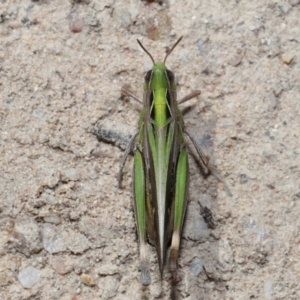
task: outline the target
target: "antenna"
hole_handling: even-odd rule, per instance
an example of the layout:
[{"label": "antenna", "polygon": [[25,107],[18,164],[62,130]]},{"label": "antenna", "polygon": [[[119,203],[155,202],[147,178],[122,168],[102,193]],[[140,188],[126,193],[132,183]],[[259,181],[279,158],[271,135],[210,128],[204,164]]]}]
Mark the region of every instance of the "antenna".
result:
[{"label": "antenna", "polygon": [[169,55],[179,43],[183,37],[182,35],[173,46],[168,52],[165,57],[163,64],[164,62],[164,66],[165,65],[167,58]]},{"label": "antenna", "polygon": [[152,56],[142,44],[137,38],[137,41],[143,50],[148,54],[151,59],[153,63],[153,65],[155,65],[155,61],[153,57]]}]

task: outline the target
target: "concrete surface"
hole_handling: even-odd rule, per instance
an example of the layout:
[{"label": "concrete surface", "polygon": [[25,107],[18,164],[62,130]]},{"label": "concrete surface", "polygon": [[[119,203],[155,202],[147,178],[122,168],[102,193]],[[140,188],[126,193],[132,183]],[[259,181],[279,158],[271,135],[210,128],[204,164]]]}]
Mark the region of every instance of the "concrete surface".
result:
[{"label": "concrete surface", "polygon": [[[0,292],[2,300],[39,299],[170,299],[170,277],[166,271],[161,286],[154,249],[149,245],[152,285],[144,289],[139,283],[139,258],[132,201],[131,178],[132,158],[126,163],[121,190],[116,178],[124,146],[137,127],[140,105],[135,101],[122,98],[120,88],[127,84],[138,96],[142,96],[143,73],[151,67],[151,61],[135,42],[138,37],[156,59],[163,59],[167,49],[183,34],[183,40],[168,59],[167,65],[177,76],[179,98],[197,89],[203,90],[201,96],[183,105],[186,125],[210,156],[232,193],[230,198],[214,177],[202,178],[194,159],[190,159],[190,200],[179,263],[181,279],[177,286],[178,299],[300,299],[300,166],[299,150],[300,120],[300,56],[300,6],[297,0],[245,1],[180,1],[170,0],[162,4],[131,0],[85,1],[49,0],[0,1],[0,95],[1,149],[0,266]],[[200,213],[200,203],[211,209],[216,228],[208,229]],[[100,140],[92,133],[97,128],[102,128],[115,136],[110,144]]]}]

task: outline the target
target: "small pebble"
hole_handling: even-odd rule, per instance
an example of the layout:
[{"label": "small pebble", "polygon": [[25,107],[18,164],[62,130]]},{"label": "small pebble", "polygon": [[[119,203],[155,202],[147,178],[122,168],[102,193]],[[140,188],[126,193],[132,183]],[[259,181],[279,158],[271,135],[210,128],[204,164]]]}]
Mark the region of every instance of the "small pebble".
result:
[{"label": "small pebble", "polygon": [[92,150],[91,155],[92,155],[96,158],[100,158],[105,157],[105,153],[102,151],[100,147],[96,147],[96,148]]},{"label": "small pebble", "polygon": [[61,223],[61,221],[60,217],[56,214],[49,214],[49,215],[44,217],[44,221],[47,223],[51,223],[56,225]]},{"label": "small pebble", "polygon": [[192,274],[196,277],[202,272],[203,268],[203,261],[202,259],[198,257],[194,257],[191,262],[190,265],[190,270]]},{"label": "small pebble", "polygon": [[270,105],[272,109],[275,109],[277,104],[277,99],[274,93],[272,91],[269,95],[269,99]]},{"label": "small pebble", "polygon": [[198,201],[198,204],[199,202],[200,206],[207,207],[209,209],[211,209],[212,205],[211,196],[210,196],[207,194],[203,194]]},{"label": "small pebble", "polygon": [[20,272],[18,276],[18,279],[23,287],[28,289],[33,287],[40,279],[40,271],[35,268],[31,266],[29,266]]},{"label": "small pebble", "polygon": [[70,16],[69,21],[69,28],[71,32],[76,33],[81,32],[83,29],[84,24],[83,19],[76,13],[74,13]]},{"label": "small pebble", "polygon": [[0,286],[1,288],[10,284],[13,282],[13,275],[11,271],[5,270],[1,270],[0,275]]},{"label": "small pebble", "polygon": [[272,281],[269,277],[265,282],[264,285],[265,299],[271,299],[272,297],[272,289],[273,291],[272,285]]},{"label": "small pebble", "polygon": [[118,273],[118,269],[117,266],[109,264],[100,264],[99,267],[96,268],[96,273],[102,275],[106,276],[109,275],[113,275]]},{"label": "small pebble", "polygon": [[71,181],[75,181],[79,180],[79,176],[78,172],[76,168],[66,168],[61,171],[61,180],[65,182]]},{"label": "small pebble", "polygon": [[290,64],[294,57],[294,55],[290,53],[283,53],[281,57],[283,62],[286,64]]},{"label": "small pebble", "polygon": [[73,270],[73,266],[71,262],[71,261],[61,257],[57,256],[56,256],[52,258],[51,263],[52,268],[59,274],[63,275],[68,273],[72,271]]},{"label": "small pebble", "polygon": [[15,246],[17,250],[18,251],[26,255],[34,253],[38,253],[43,247],[42,241],[40,235],[40,225],[32,218],[28,217],[24,217],[22,218],[17,220],[14,227],[15,231],[15,232],[12,236],[17,240]]},{"label": "small pebble", "polygon": [[73,253],[77,254],[81,254],[88,249],[89,249],[90,245],[89,241],[88,240],[83,234],[76,232],[69,232],[69,233],[66,239],[66,243],[69,250]]},{"label": "small pebble", "polygon": [[199,210],[195,208],[193,212],[191,212],[193,208],[191,208],[187,215],[187,222],[185,227],[183,231],[183,237],[192,240],[205,242],[208,238],[210,233],[208,227],[203,218],[200,214]]},{"label": "small pebble", "polygon": [[233,55],[229,60],[228,63],[233,66],[235,67],[239,65],[240,64],[242,60],[242,56],[238,54]]},{"label": "small pebble", "polygon": [[60,233],[57,232],[56,227],[50,224],[44,224],[42,231],[43,246],[46,251],[53,254],[54,253],[60,252],[66,250],[65,242],[62,237]]},{"label": "small pebble", "polygon": [[131,23],[131,17],[129,12],[128,7],[121,5],[115,8],[112,15],[114,21],[115,21],[121,25],[122,27],[127,28]]},{"label": "small pebble", "polygon": [[158,40],[163,36],[167,36],[171,33],[172,29],[171,19],[168,14],[166,10],[162,10],[157,12],[153,17],[149,17],[146,22],[147,26],[146,29],[147,37],[153,40]]},{"label": "small pebble", "polygon": [[290,5],[294,6],[298,4],[299,4],[300,0],[289,0]]},{"label": "small pebble", "polygon": [[239,179],[240,183],[240,184],[244,184],[248,182],[249,178],[246,174],[240,174],[240,181]]},{"label": "small pebble", "polygon": [[83,273],[84,274],[80,274],[82,275],[80,276],[83,283],[89,286],[95,286],[95,284],[96,284],[94,280],[90,275]]},{"label": "small pebble", "polygon": [[203,47],[205,43],[205,41],[204,41],[200,39],[197,41],[197,47],[201,56],[202,55],[204,54],[204,50]]},{"label": "small pebble", "polygon": [[280,8],[283,13],[286,14],[291,10],[291,8],[290,4],[286,3],[285,3],[281,5]]},{"label": "small pebble", "polygon": [[[99,288],[100,286],[102,290],[101,293],[101,299],[114,299],[118,298],[116,297],[119,286],[119,281],[113,276],[105,276],[99,279]],[[153,295],[152,292],[151,294]]]}]

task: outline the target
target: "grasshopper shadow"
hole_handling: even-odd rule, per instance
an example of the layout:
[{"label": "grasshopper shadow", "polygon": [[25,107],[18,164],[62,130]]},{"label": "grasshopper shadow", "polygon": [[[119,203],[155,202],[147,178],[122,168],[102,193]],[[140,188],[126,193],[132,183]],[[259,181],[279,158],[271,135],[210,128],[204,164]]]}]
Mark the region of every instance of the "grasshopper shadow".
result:
[{"label": "grasshopper shadow", "polygon": [[[218,185],[220,181],[220,177],[214,175],[209,169],[205,170],[201,162],[192,142],[186,136],[187,147],[189,155],[190,181],[189,179],[189,200],[186,213],[182,237],[181,252],[181,262],[184,272],[181,282],[179,282],[176,288],[178,292],[187,288],[187,282],[190,296],[196,299],[219,299],[223,298],[226,291],[226,282],[223,278],[223,272],[219,257],[220,249],[219,248],[223,223],[219,222],[218,211],[219,194]],[[185,117],[187,129],[193,132],[195,128],[201,128],[201,131],[193,135],[197,143],[209,158],[209,162],[214,166],[214,142],[213,138],[217,122],[217,114],[211,110],[207,110],[205,116],[200,112],[195,122],[189,126],[189,118],[195,120],[195,112],[193,107],[186,107],[182,111]],[[216,173],[221,173],[216,166]],[[171,299],[181,299],[179,297]]]}]

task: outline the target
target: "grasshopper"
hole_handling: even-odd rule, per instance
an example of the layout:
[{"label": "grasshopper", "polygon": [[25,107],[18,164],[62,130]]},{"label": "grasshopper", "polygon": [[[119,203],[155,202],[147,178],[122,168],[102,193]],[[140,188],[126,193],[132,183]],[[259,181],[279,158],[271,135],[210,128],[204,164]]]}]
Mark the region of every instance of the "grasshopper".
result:
[{"label": "grasshopper", "polygon": [[151,282],[149,266],[147,255],[147,240],[155,245],[161,279],[166,261],[167,250],[170,244],[169,264],[172,275],[176,279],[177,263],[181,235],[187,204],[189,168],[188,163],[188,155],[184,135],[186,134],[191,140],[199,156],[201,168],[207,173],[213,172],[213,168],[209,163],[209,157],[205,156],[202,150],[197,144],[194,138],[189,134],[184,125],[183,117],[178,105],[199,95],[201,91],[196,91],[177,101],[176,87],[174,74],[166,66],[166,61],[169,55],[182,39],[181,36],[166,55],[163,62],[156,62],[138,39],[139,46],[150,56],[154,66],[145,74],[143,102],[129,91],[122,89],[123,93],[127,94],[143,104],[138,125],[138,130],[132,137],[127,147],[120,165],[119,177],[119,187],[121,183],[122,170],[128,156],[135,144],[133,176],[134,205],[138,236],[141,265],[140,283],[148,286]]}]

